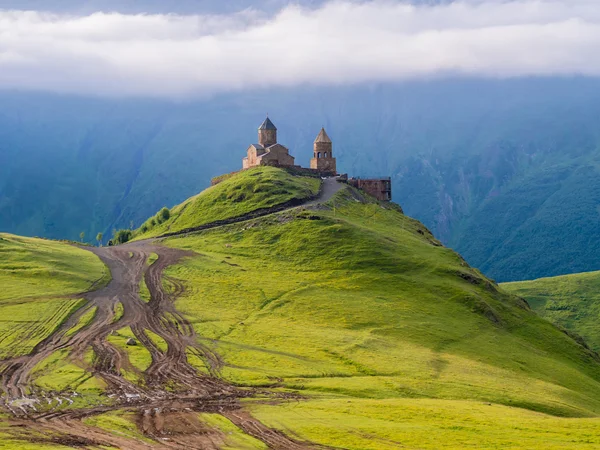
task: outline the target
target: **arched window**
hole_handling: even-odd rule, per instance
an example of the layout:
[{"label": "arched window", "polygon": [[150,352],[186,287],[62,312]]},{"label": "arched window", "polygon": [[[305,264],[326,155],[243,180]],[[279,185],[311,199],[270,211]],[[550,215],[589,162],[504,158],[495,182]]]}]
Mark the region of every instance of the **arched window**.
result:
[{"label": "arched window", "polygon": [[328,155],[326,151],[324,154],[324,158],[325,158],[329,157],[326,155]]},{"label": "arched window", "polygon": [[321,152],[318,152],[317,154],[317,158],[321,158]]}]

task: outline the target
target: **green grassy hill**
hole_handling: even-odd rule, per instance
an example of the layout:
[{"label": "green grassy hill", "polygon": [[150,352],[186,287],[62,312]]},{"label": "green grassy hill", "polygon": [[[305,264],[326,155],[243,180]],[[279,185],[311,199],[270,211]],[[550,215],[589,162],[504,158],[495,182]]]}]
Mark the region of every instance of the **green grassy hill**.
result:
[{"label": "green grassy hill", "polygon": [[502,285],[503,288],[526,299],[533,309],[541,316],[561,326],[582,336],[592,349],[600,351],[600,282],[600,271],[545,278],[529,281],[506,283]]},{"label": "green grassy hill", "polygon": [[319,193],[320,179],[306,176],[294,176],[285,171],[271,167],[259,167],[242,172],[231,177],[224,177],[223,181],[197,195],[174,207],[163,216],[161,211],[149,219],[135,232],[136,238],[141,239],[180,231],[219,220],[227,219],[240,216],[259,209],[271,207],[294,200],[300,200],[309,198]]},{"label": "green grassy hill", "polygon": [[[470,267],[457,253],[445,247],[419,222],[404,215],[394,203],[380,203],[348,186],[324,204],[311,208],[299,207],[260,218],[159,241],[161,245],[193,251],[189,256],[167,269],[162,284],[181,293],[174,306],[191,321],[200,342],[219,357],[210,363],[215,374],[233,385],[265,388],[265,392],[282,393],[281,400],[266,395],[239,400],[262,423],[295,438],[339,449],[456,449],[461,448],[600,449],[600,360],[598,355],[534,312],[523,301]],[[69,311],[55,315],[48,328],[78,306],[77,294],[104,277],[104,267],[94,255],[64,244],[1,235],[0,248],[4,255],[0,281],[11,286],[11,294],[0,294],[7,308],[70,300]],[[319,189],[319,180],[293,176],[279,169],[263,168],[237,174],[173,209],[167,220],[148,231],[144,237],[232,217],[294,198],[309,198]],[[117,435],[144,439],[136,425],[139,418],[131,408],[85,418],[82,424],[108,430]],[[107,337],[140,373],[148,367],[151,357],[142,346],[127,348],[124,343],[132,328],[123,328]],[[220,415],[198,414],[204,425],[221,428],[239,443],[229,448],[265,448],[263,443],[250,439]],[[203,374],[208,363],[190,351],[187,359]],[[40,310],[29,312],[37,323],[45,323]],[[8,346],[0,340],[0,351],[27,351]],[[167,345],[157,339],[157,348]]]},{"label": "green grassy hill", "polygon": [[194,250],[199,255],[168,271],[168,275],[185,281],[189,289],[176,307],[192,319],[198,335],[225,359],[221,377],[238,384],[297,390],[308,400],[288,405],[251,405],[254,415],[272,426],[325,445],[352,449],[411,448],[597,448],[600,444],[598,419],[562,419],[558,417],[595,418],[600,414],[600,366],[597,356],[527,308],[521,299],[506,292],[469,267],[458,254],[441,246],[420,223],[403,215],[392,205],[370,201],[351,190],[344,190],[322,209],[289,211],[253,221],[166,240],[166,245]]}]

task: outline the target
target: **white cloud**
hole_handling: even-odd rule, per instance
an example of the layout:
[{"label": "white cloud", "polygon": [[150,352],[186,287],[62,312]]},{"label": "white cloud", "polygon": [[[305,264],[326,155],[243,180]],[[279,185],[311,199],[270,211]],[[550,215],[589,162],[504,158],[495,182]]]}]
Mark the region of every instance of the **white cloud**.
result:
[{"label": "white cloud", "polygon": [[393,1],[355,2],[333,1],[315,9],[289,6],[270,16],[250,10],[227,16],[130,15],[98,13],[82,17],[20,11],[0,11],[0,87],[111,95],[182,96],[267,86],[286,86],[300,84],[342,84],[461,74],[490,77],[510,77],[536,75],[600,75],[600,10],[596,0],[534,0],[494,1],[461,1],[432,6],[419,6]]}]

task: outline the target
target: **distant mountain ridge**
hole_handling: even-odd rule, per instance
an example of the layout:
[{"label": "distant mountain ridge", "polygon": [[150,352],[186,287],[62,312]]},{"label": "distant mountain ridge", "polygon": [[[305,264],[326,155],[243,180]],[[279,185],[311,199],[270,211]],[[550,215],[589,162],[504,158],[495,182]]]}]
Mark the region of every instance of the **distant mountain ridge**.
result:
[{"label": "distant mountain ridge", "polygon": [[424,222],[441,240],[459,251],[473,265],[500,282],[600,269],[596,233],[600,201],[600,178],[597,174],[600,138],[600,80],[580,78],[493,81],[473,80],[424,81],[382,86],[323,88],[309,87],[230,94],[208,99],[177,103],[157,100],[127,99],[118,100],[70,97],[36,93],[0,92],[0,230],[21,234],[77,239],[82,230],[90,240],[101,230],[108,237],[114,228],[136,227],[163,206],[173,206],[207,186],[211,177],[239,169],[245,148],[255,139],[256,128],[267,111],[276,120],[281,139],[301,165],[308,165],[315,129],[325,126],[333,141],[339,170],[357,175],[392,175],[394,199],[411,215]]}]

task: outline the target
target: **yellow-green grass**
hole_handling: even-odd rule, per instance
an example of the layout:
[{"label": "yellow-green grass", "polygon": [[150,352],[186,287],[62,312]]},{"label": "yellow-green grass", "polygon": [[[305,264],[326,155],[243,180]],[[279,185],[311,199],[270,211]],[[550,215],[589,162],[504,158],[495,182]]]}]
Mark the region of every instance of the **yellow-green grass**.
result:
[{"label": "yellow-green grass", "polygon": [[499,291],[452,251],[438,246],[419,223],[379,204],[365,204],[338,197],[335,220],[331,211],[285,214],[266,220],[203,233],[192,237],[168,239],[168,244],[193,249],[204,254],[170,270],[169,274],[189,281],[188,292],[176,305],[191,317],[200,336],[217,340],[217,350],[229,364],[221,370],[224,377],[241,384],[276,384],[313,391],[379,398],[397,396],[474,399],[521,406],[550,413],[577,416],[596,415],[600,410],[600,367],[585,350],[553,326],[521,307],[519,299]]},{"label": "yellow-green grass", "polygon": [[144,443],[155,444],[153,440],[147,438],[140,432],[136,423],[137,416],[136,413],[129,411],[119,410],[93,416],[83,419],[84,424],[105,430],[115,435],[139,441]]},{"label": "yellow-green grass", "polygon": [[30,353],[37,344],[47,337],[57,328],[73,313],[85,304],[85,300],[73,298],[53,298],[49,299],[39,298],[28,298],[23,300],[17,299],[0,301],[0,359],[5,359],[12,356],[18,356]]},{"label": "yellow-green grass", "polygon": [[600,449],[600,419],[565,419],[517,408],[513,408],[495,404],[460,400],[410,399],[403,398],[375,400],[369,399],[340,398],[336,399],[320,399],[275,405],[256,404],[248,406],[255,417],[267,425],[285,432],[292,430],[297,438],[348,450],[443,449],[526,449],[532,450]]},{"label": "yellow-green grass", "polygon": [[147,264],[150,265],[151,265],[158,260],[159,256],[155,253],[151,253],[149,257],[148,256]]},{"label": "yellow-green grass", "polygon": [[124,308],[123,303],[119,302],[115,305],[114,312],[114,316],[112,322],[115,323],[117,322],[123,317],[124,313]]},{"label": "yellow-green grass", "polygon": [[2,289],[0,293],[0,359],[29,353],[35,345],[47,337],[75,311],[86,303],[75,295],[108,282],[109,271],[96,256],[89,252],[64,243],[32,238],[27,238],[6,234],[0,234],[0,285]]},{"label": "yellow-green grass", "polygon": [[530,281],[515,282],[501,284],[504,289],[524,298],[539,315],[583,337],[594,351],[600,351],[600,272],[589,272],[576,274],[539,279]]},{"label": "yellow-green grass", "polygon": [[91,308],[80,317],[77,324],[67,331],[67,336],[72,336],[91,323],[95,316],[97,312],[97,307],[95,306]]},{"label": "yellow-green grass", "polygon": [[[56,444],[29,443],[24,440],[17,440],[10,434],[4,433],[0,433],[0,449],[13,450],[72,450],[72,447],[69,447]],[[33,436],[30,432],[30,436],[23,436],[23,439],[29,439],[36,438],[43,440],[47,436]]]},{"label": "yellow-green grass", "polygon": [[[336,209],[294,210],[261,219],[164,241],[166,245],[189,249],[201,254],[167,270],[168,275],[187,281],[186,292],[176,306],[190,318],[203,344],[213,347],[226,361],[221,373],[224,378],[241,385],[261,385],[294,390],[321,402],[354,401],[389,401],[391,406],[418,400],[487,402],[530,414],[534,411],[551,415],[571,417],[596,417],[600,412],[600,366],[594,354],[528,309],[521,299],[502,290],[466,264],[461,257],[449,249],[443,248],[420,223],[401,214],[396,207],[362,199],[350,188],[334,197]],[[327,432],[331,425],[326,418],[309,423],[314,437]],[[302,434],[293,421],[284,424],[288,432]],[[566,440],[572,431],[566,425],[557,432]],[[368,433],[368,427],[357,426],[356,433]],[[571,436],[578,442],[587,432]]]},{"label": "yellow-green grass", "polygon": [[68,349],[63,349],[54,353],[36,365],[32,373],[33,383],[39,388],[45,391],[64,393],[71,393],[76,392],[80,395],[72,398],[75,406],[87,406],[99,404],[103,401],[101,398],[105,384],[98,378],[94,377],[92,373],[81,367],[70,359]]},{"label": "yellow-green grass", "polygon": [[264,443],[246,434],[228,419],[219,414],[201,413],[199,415],[200,421],[204,423],[210,428],[218,430],[225,436],[225,440],[224,445],[219,448],[222,450],[245,450],[258,449],[260,450],[269,448]]},{"label": "yellow-green grass", "polygon": [[148,329],[146,329],[145,332],[146,334],[154,344],[157,348],[163,352],[166,352],[168,349],[168,345],[166,341],[161,337],[155,333]]},{"label": "yellow-green grass", "polygon": [[147,286],[145,281],[145,277],[141,277],[143,278],[140,280],[139,289],[139,295],[141,299],[145,302],[149,302],[151,299],[151,294]]},{"label": "yellow-green grass", "polygon": [[98,286],[102,280],[109,281],[109,271],[96,256],[89,252],[64,243],[33,238],[29,238],[0,233],[0,284],[3,288],[0,293],[0,301],[34,297],[42,295],[46,297],[57,295],[64,295],[87,291],[93,285]]},{"label": "yellow-green grass", "polygon": [[[73,448],[56,444],[42,443],[49,438],[49,436],[36,431],[30,428],[15,427],[11,427],[8,416],[0,413],[0,449],[5,450],[67,450]],[[41,442],[30,442],[33,440],[38,440]]]},{"label": "yellow-green grass", "polygon": [[240,216],[258,209],[270,207],[296,199],[306,199],[317,194],[320,187],[320,179],[311,177],[294,176],[283,170],[271,167],[257,167],[240,173],[206,190],[171,209],[169,219],[161,223],[154,217],[145,222],[135,233],[136,238],[145,238],[182,230],[219,220]]},{"label": "yellow-green grass", "polygon": [[[148,303],[151,299],[151,295],[145,281],[145,276],[140,280],[139,293],[140,298],[144,301]],[[146,260],[147,265],[151,265],[158,260],[159,256],[155,253],[151,253],[147,261]]]},{"label": "yellow-green grass", "polygon": [[[121,329],[115,334],[110,335],[107,339],[109,343],[122,350],[126,354],[131,367],[123,367],[123,376],[130,381],[140,381],[140,374],[150,367],[152,360],[151,353],[142,344],[138,342],[130,327],[126,327]],[[136,340],[136,345],[127,345],[126,343],[128,339],[132,339]]]}]

